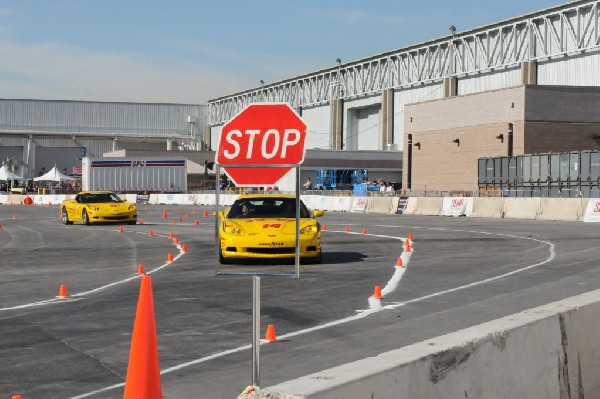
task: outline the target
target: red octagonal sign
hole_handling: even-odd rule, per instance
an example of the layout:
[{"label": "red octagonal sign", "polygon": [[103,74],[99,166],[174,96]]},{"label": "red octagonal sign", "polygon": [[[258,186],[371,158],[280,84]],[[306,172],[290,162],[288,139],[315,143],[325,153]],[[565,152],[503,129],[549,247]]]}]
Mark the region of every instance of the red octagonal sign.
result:
[{"label": "red octagonal sign", "polygon": [[[298,165],[304,161],[307,126],[293,109],[287,103],[277,103],[273,104],[251,104],[223,126],[216,158],[216,162],[224,168],[225,172],[237,186],[272,186],[292,168],[290,165]],[[226,167],[228,165],[289,165],[285,167]]]}]

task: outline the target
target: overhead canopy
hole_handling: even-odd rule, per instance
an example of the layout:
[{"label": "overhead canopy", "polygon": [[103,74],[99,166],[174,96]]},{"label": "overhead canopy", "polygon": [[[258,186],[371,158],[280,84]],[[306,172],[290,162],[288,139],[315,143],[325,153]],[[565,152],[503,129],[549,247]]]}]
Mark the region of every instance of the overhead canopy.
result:
[{"label": "overhead canopy", "polygon": [[11,171],[10,171],[6,165],[2,165],[0,168],[0,181],[17,180],[23,180],[23,177],[15,174]]},{"label": "overhead canopy", "polygon": [[55,182],[64,181],[71,181],[76,179],[66,175],[59,170],[55,166],[49,171],[45,174],[41,176],[37,177],[32,180],[37,181],[57,181]]}]

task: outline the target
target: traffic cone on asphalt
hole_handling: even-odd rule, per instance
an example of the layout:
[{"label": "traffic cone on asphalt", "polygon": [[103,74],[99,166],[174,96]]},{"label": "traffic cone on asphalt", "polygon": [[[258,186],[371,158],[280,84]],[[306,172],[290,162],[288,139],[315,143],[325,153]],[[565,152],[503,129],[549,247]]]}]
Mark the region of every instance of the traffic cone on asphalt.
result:
[{"label": "traffic cone on asphalt", "polygon": [[142,263],[140,263],[137,268],[136,275],[144,275],[145,273],[144,268]]},{"label": "traffic cone on asphalt", "polygon": [[185,216],[185,218],[189,218],[189,213],[186,213]]},{"label": "traffic cone on asphalt", "polygon": [[367,229],[365,228],[362,229],[362,233],[363,235],[367,234]]},{"label": "traffic cone on asphalt", "polygon": [[169,233],[168,237],[171,238],[175,237],[174,236],[174,233],[173,232],[169,232]]},{"label": "traffic cone on asphalt", "polygon": [[155,318],[151,277],[146,275],[142,277],[132,338],[124,394],[123,399],[162,399],[162,394]]},{"label": "traffic cone on asphalt", "polygon": [[176,224],[176,223],[175,219],[172,219],[171,224],[174,224],[172,225]]},{"label": "traffic cone on asphalt", "polygon": [[275,329],[274,325],[270,324],[267,327],[267,328],[264,341],[269,342],[273,342],[277,341]]},{"label": "traffic cone on asphalt", "polygon": [[171,253],[169,253],[167,257],[167,262],[173,262],[174,260],[173,254]]},{"label": "traffic cone on asphalt", "polygon": [[344,231],[347,232],[349,232],[349,228],[350,227],[346,226]]},{"label": "traffic cone on asphalt", "polygon": [[13,394],[12,399],[22,399],[22,396],[17,394],[18,395],[14,395]]},{"label": "traffic cone on asphalt", "polygon": [[182,217],[180,217],[179,221],[182,222],[184,222],[184,218]]},{"label": "traffic cone on asphalt", "polygon": [[153,230],[151,228],[148,233],[148,236],[153,236],[154,234]]},{"label": "traffic cone on asphalt", "polygon": [[188,252],[187,246],[186,244],[182,244],[182,245],[181,249],[183,253]]},{"label": "traffic cone on asphalt", "polygon": [[142,224],[144,224],[144,219],[141,219],[139,223]]},{"label": "traffic cone on asphalt", "polygon": [[199,221],[198,220],[194,220],[194,225],[199,225]]},{"label": "traffic cone on asphalt", "polygon": [[179,243],[178,237],[174,237],[173,240],[173,244],[178,245]]},{"label": "traffic cone on asphalt", "polygon": [[384,297],[381,293],[381,286],[376,285],[374,289],[374,294],[370,297],[372,298],[379,299],[383,299]]},{"label": "traffic cone on asphalt", "polygon": [[410,245],[408,240],[407,239],[404,243],[404,252],[406,252],[407,253],[412,252]]},{"label": "traffic cone on asphalt", "polygon": [[408,235],[408,240],[413,241],[413,235],[414,234],[410,233]]},{"label": "traffic cone on asphalt", "polygon": [[396,267],[404,267],[403,265],[402,258],[400,257],[397,258],[397,262],[395,266]]},{"label": "traffic cone on asphalt", "polygon": [[15,220],[17,219],[17,215],[15,214],[13,214],[12,219]]},{"label": "traffic cone on asphalt", "polygon": [[118,231],[121,233],[124,232],[123,226],[120,226]]},{"label": "traffic cone on asphalt", "polygon": [[196,214],[197,212],[197,211],[195,208],[193,211],[193,214]]},{"label": "traffic cone on asphalt", "polygon": [[208,213],[209,212],[205,209],[203,214],[203,218],[204,216],[205,218],[209,216]]},{"label": "traffic cone on asphalt", "polygon": [[322,228],[322,231],[327,231],[327,226],[324,224]]},{"label": "traffic cone on asphalt", "polygon": [[167,214],[167,210],[165,207],[163,210],[162,218],[166,218],[164,219],[168,218]]},{"label": "traffic cone on asphalt", "polygon": [[58,298],[65,298],[69,297],[67,290],[67,286],[65,285],[61,285],[59,289],[59,294],[55,297]]}]

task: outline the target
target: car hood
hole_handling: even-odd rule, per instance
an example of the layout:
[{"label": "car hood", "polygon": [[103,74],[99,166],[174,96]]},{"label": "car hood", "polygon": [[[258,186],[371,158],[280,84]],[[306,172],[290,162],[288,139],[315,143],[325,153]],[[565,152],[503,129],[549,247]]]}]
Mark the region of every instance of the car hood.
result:
[{"label": "car hood", "polygon": [[[269,235],[286,234],[295,234],[296,224],[296,219],[290,218],[247,218],[249,219],[240,218],[238,219],[230,219],[227,221],[236,223],[248,234],[265,234]],[[301,219],[300,224],[300,228],[313,224],[316,224],[316,220],[307,218],[305,219]]]}]

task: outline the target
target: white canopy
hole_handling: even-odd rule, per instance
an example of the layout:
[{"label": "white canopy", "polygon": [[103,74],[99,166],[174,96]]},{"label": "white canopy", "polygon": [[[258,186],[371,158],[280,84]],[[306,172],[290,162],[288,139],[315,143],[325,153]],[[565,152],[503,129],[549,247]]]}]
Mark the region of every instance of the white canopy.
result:
[{"label": "white canopy", "polygon": [[32,180],[36,181],[70,181],[75,180],[75,179],[66,175],[59,170],[55,166],[49,171],[45,174],[41,176],[37,177]]},{"label": "white canopy", "polygon": [[0,168],[0,181],[17,180],[23,180],[23,177],[15,174],[11,171],[10,171],[6,165],[2,165]]}]

